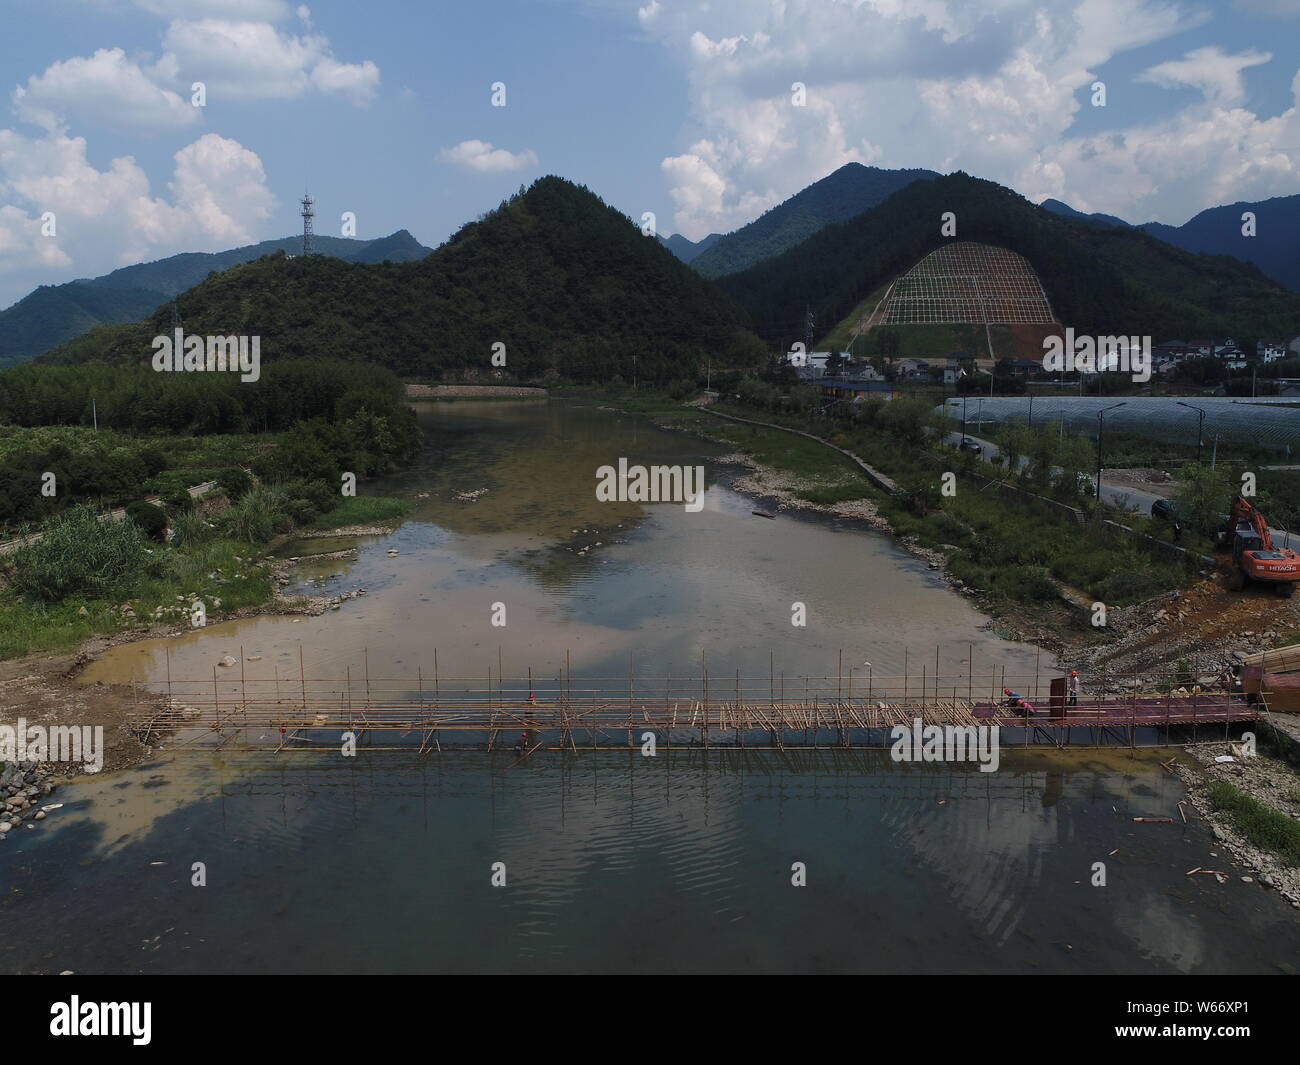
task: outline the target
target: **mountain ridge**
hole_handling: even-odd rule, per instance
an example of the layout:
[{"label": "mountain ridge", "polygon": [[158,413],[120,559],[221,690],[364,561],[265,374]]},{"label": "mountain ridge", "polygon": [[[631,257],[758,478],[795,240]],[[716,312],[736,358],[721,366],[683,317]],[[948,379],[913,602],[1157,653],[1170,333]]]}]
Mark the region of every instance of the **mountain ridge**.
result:
[{"label": "mountain ridge", "polygon": [[[1287,291],[1252,264],[1224,256],[1213,257],[1181,250],[1135,227],[1107,227],[1045,211],[1009,188],[959,172],[933,181],[914,183],[847,222],[827,226],[791,250],[717,282],[748,311],[760,338],[784,348],[802,338],[804,307],[811,308],[820,323],[838,323],[865,298],[949,240],[987,243],[1023,254],[1039,275],[1059,321],[1083,333],[1152,335],[1160,339],[1186,335],[1280,335],[1300,320],[1300,295]],[[941,236],[938,220],[946,211],[955,213],[958,231],[950,239]]]},{"label": "mountain ridge", "polygon": [[[265,255],[301,249],[301,235],[273,239],[220,252],[180,253],[157,260],[125,266],[95,278],[84,278],[56,285],[41,286],[0,313],[0,367],[20,362],[68,341],[99,325],[137,321],[180,293],[199,283],[211,272],[228,269]],[[404,228],[384,237],[368,240],[316,235],[314,243],[319,253],[350,261],[409,261],[431,253]]]},{"label": "mountain ridge", "polygon": [[[1039,206],[1054,213],[1099,225],[1139,229],[1167,243],[1191,252],[1210,255],[1226,255],[1256,265],[1268,276],[1293,291],[1300,290],[1300,194],[1257,201],[1243,201],[1206,208],[1178,227],[1156,222],[1133,224],[1115,216],[1097,213],[1085,214],[1058,200],[1044,200]],[[1256,215],[1256,235],[1248,237],[1242,233],[1242,214],[1248,211]]]},{"label": "mountain ridge", "polygon": [[896,192],[917,180],[932,180],[940,176],[934,171],[919,169],[886,170],[857,163],[848,163],[791,196],[741,228],[723,236],[695,258],[692,264],[701,275],[713,279],[736,273],[795,246],[828,224],[845,221],[879,204]]},{"label": "mountain ridge", "polygon": [[[282,254],[260,258],[208,277],[175,300],[187,333],[260,336],[262,359],[314,357],[370,361],[407,375],[433,377],[445,371],[493,373],[492,355],[501,350],[506,375],[531,378],[561,365],[572,376],[673,380],[692,376],[703,358],[760,360],[763,348],[747,330],[748,318],[733,301],[588,189],[550,175],[465,226],[431,254],[415,262],[367,264],[319,256],[289,259]],[[69,364],[93,361],[137,364],[149,358],[151,338],[172,328],[170,304],[135,324],[102,326],[40,356],[40,363]]]}]

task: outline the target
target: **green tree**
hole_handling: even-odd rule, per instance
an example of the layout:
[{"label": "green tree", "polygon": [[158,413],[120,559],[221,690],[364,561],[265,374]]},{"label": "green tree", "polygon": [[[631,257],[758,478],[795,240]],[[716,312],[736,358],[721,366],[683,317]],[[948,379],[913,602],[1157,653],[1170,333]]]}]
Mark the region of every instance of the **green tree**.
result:
[{"label": "green tree", "polygon": [[1230,504],[1230,491],[1226,470],[1222,467],[1214,468],[1201,464],[1184,465],[1179,474],[1180,487],[1174,498],[1182,523],[1203,532],[1210,532],[1218,525],[1220,516],[1226,512]]}]

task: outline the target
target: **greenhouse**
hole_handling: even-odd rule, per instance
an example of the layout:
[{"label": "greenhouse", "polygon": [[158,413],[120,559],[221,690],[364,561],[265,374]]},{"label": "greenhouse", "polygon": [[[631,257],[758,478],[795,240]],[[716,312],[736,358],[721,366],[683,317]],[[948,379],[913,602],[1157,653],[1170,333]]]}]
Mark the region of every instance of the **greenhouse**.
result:
[{"label": "greenhouse", "polygon": [[947,399],[941,408],[951,419],[962,420],[964,403],[967,431],[978,436],[980,426],[995,426],[1015,419],[1037,425],[1062,424],[1067,431],[1096,435],[1099,412],[1105,410],[1106,428],[1141,434],[1158,441],[1196,446],[1200,430],[1206,446],[1215,441],[1251,444],[1276,451],[1283,456],[1300,455],[1300,407],[1288,405],[1292,401],[1262,398],[1095,397],[1056,396],[1010,397],[967,396]]}]

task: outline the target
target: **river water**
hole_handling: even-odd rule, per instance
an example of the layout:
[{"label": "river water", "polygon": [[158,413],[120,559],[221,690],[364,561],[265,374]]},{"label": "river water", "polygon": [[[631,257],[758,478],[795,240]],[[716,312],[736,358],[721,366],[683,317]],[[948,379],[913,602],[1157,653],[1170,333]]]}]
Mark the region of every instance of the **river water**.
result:
[{"label": "river water", "polygon": [[[1005,751],[997,773],[970,766],[898,765],[886,753],[776,750],[540,753],[517,767],[510,752],[262,753],[164,748],[150,765],[65,786],[62,811],[0,849],[4,926],[37,933],[0,937],[0,964],[6,971],[149,972],[697,971],[1050,972],[1292,972],[1300,952],[1300,921],[1260,885],[1184,874],[1192,867],[1233,869],[1201,825],[1133,823],[1133,816],[1168,816],[1183,792],[1150,751]],[[390,535],[361,539],[357,557],[302,564],[297,589],[322,594],[364,588],[367,594],[317,618],[261,617],[116,648],[85,671],[85,682],[130,680],[158,688],[211,678],[222,656],[243,657],[241,678],[218,666],[223,692],[249,684],[290,693],[304,679],[351,677],[352,694],[430,677],[436,652],[441,677],[534,676],[540,688],[563,671],[613,687],[709,673],[721,689],[736,672],[796,688],[808,674],[884,690],[903,672],[959,697],[1009,676],[1047,679],[1054,663],[1032,648],[998,639],[980,613],[890,540],[850,523],[812,516],[753,517],[757,504],[727,487],[736,469],[716,462],[722,449],[631,416],[553,401],[427,404],[424,461],[373,489],[412,499],[411,517]],[[709,489],[701,513],[676,504],[598,503],[595,470],[622,457],[635,464],[703,464]],[[807,625],[791,625],[794,603],[805,609]],[[807,886],[791,883],[798,862]]]}]

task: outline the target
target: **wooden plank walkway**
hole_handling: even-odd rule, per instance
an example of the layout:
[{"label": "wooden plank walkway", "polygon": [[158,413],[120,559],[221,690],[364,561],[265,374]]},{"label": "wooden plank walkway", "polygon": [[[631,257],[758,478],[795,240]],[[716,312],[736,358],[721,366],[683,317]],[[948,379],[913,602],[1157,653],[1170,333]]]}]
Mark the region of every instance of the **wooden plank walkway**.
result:
[{"label": "wooden plank walkway", "polygon": [[598,702],[561,700],[551,703],[442,700],[438,706],[423,692],[404,699],[345,706],[316,696],[277,702],[221,700],[214,695],[211,704],[168,707],[133,716],[128,727],[148,743],[200,747],[231,743],[277,750],[336,745],[343,732],[402,740],[424,753],[443,749],[443,742],[510,748],[514,733],[535,733],[528,748],[577,749],[580,734],[583,747],[635,746],[648,731],[664,746],[744,745],[765,737],[770,746],[888,746],[890,729],[915,725],[965,729],[988,726],[1029,731],[1021,742],[1060,745],[1077,729],[1165,728],[1176,726],[1227,725],[1255,720],[1258,710],[1234,695],[1144,696],[1087,700],[1074,707],[1039,706],[1033,715],[988,702],[953,699],[893,701],[842,700],[801,703],[743,703],[697,699],[648,701],[611,695]]}]

